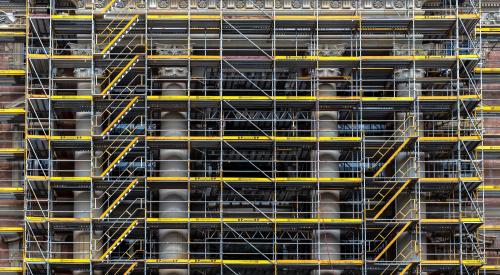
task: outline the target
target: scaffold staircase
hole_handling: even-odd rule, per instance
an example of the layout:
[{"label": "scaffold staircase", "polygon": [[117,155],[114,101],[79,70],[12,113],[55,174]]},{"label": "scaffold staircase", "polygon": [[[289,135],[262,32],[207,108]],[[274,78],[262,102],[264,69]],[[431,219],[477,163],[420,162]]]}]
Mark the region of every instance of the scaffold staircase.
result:
[{"label": "scaffold staircase", "polygon": [[113,14],[111,22],[105,27],[103,31],[98,33],[96,41],[101,54],[105,57],[110,54],[113,49],[118,46],[121,41],[124,40],[129,33],[139,21],[139,15],[121,14]]},{"label": "scaffold staircase", "polygon": [[139,220],[134,220],[130,223],[126,222],[119,222],[121,221],[116,222],[117,226],[110,226],[108,230],[103,234],[102,239],[107,238],[107,240],[103,244],[101,248],[107,248],[99,258],[99,260],[103,261],[109,258],[111,254],[127,237],[139,224]]},{"label": "scaffold staircase", "polygon": [[[408,198],[397,206],[396,210],[388,217],[380,217],[388,208],[401,194],[405,190],[414,182],[414,179],[410,178],[403,182],[399,181],[394,177],[389,181],[389,187],[384,191],[378,191],[369,201],[376,202],[374,206],[370,206],[371,202],[368,203],[368,208],[372,210],[367,212],[367,220],[369,223],[369,227],[373,228],[374,235],[370,239],[367,253],[371,259],[370,261],[375,263],[380,262],[384,256],[395,244],[404,233],[409,231],[413,222],[417,215],[417,206],[415,198]],[[395,256],[391,259],[383,262],[390,262],[391,265],[398,264],[407,264],[412,255],[416,255],[417,251],[416,247],[415,240],[411,239],[405,245],[405,247],[398,246]]]},{"label": "scaffold staircase", "polygon": [[385,183],[374,196],[368,199],[368,206],[366,209],[367,214],[366,215],[368,219],[375,220],[379,219],[382,215],[396,199],[412,182],[412,179],[408,179],[403,182],[399,181],[395,178],[392,180],[386,181]]},{"label": "scaffold staircase", "polygon": [[106,121],[102,122],[98,129],[104,128],[99,134],[100,137],[104,137],[110,134],[110,133],[125,117],[135,106],[139,100],[139,96],[135,96],[130,100],[123,100],[119,98],[115,98],[101,114],[106,117],[107,117],[109,122],[105,125]]},{"label": "scaffold staircase", "polygon": [[368,161],[370,169],[369,170],[374,172],[372,177],[375,178],[381,175],[385,170],[395,159],[398,154],[404,149],[409,147],[416,139],[415,132],[413,124],[413,117],[409,116],[404,120],[398,128],[394,132],[372,156],[368,158]]},{"label": "scaffold staircase", "polygon": [[136,1],[128,1],[110,0],[105,7],[96,10],[95,20],[98,21],[95,40],[96,44],[94,54],[99,60],[96,64],[103,75],[95,78],[96,88],[94,93],[93,134],[95,143],[94,152],[94,179],[97,183],[98,189],[93,200],[93,211],[99,213],[95,219],[96,225],[104,231],[103,235],[93,239],[95,260],[106,263],[106,274],[131,274],[136,270],[144,254],[144,240],[135,236],[143,223],[145,206],[143,189],[139,188],[144,177],[145,158],[138,153],[137,148],[141,141],[141,132],[145,128],[144,101],[145,71],[144,67],[145,41],[144,16],[134,9]]},{"label": "scaffold staircase", "polygon": [[370,254],[374,255],[373,261],[376,262],[380,260],[385,254],[408,229],[412,225],[412,221],[396,221],[387,224],[384,228],[382,228],[376,236],[373,241],[376,245],[368,251]]},{"label": "scaffold staircase", "polygon": [[121,274],[126,275],[131,274],[134,270],[139,264],[138,259],[144,251],[143,247],[144,247],[142,240],[134,240],[129,246],[120,256],[113,260],[117,261],[109,267],[105,275],[117,274]]},{"label": "scaffold staircase", "polygon": [[137,64],[139,60],[139,56],[131,54],[131,56],[127,56],[122,60],[117,60],[118,64],[117,66],[110,66],[104,70],[107,76],[102,82],[100,86],[105,86],[105,88],[101,91],[100,95],[104,96],[111,93],[121,80],[123,80],[128,74]]},{"label": "scaffold staircase", "polygon": [[106,167],[98,177],[102,178],[106,177],[116,166],[136,145],[139,141],[139,137],[134,137],[131,141],[127,140],[123,140],[115,139],[112,143],[103,153],[103,155],[108,155],[108,157],[104,160],[103,164],[109,163],[106,166],[102,165],[101,167]]},{"label": "scaffold staircase", "polygon": [[125,180],[116,180],[111,184],[109,186],[103,194],[101,198],[107,195],[107,197],[102,204],[102,206],[108,206],[102,213],[98,219],[103,219],[108,217],[114,209],[116,209],[119,204],[132,190],[138,183],[138,179],[136,178],[129,183]]}]

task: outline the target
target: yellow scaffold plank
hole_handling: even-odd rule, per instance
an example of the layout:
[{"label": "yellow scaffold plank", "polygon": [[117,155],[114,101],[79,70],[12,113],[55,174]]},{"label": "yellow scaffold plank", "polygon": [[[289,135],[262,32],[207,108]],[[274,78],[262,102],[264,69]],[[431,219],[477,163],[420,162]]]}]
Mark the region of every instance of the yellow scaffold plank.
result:
[{"label": "yellow scaffold plank", "polygon": [[120,112],[109,124],[100,134],[100,136],[103,136],[107,134],[123,117],[134,105],[139,99],[139,96],[135,96]]},{"label": "yellow scaffold plank", "polygon": [[60,55],[40,54],[28,54],[28,58],[31,59],[44,59],[63,60],[90,60],[94,57],[91,55]]},{"label": "yellow scaffold plank", "polygon": [[488,33],[500,33],[500,27],[477,27],[476,30],[477,32]]},{"label": "yellow scaffold plank", "polygon": [[282,100],[297,101],[314,101],[324,99],[326,100],[328,98],[320,98],[312,96],[192,96],[170,95],[171,96],[165,95],[167,96],[148,96],[146,99],[156,101],[188,101],[186,100],[193,101],[219,101],[224,100],[228,101],[235,100],[241,100],[264,101]]},{"label": "yellow scaffold plank", "polygon": [[114,209],[117,204],[125,197],[132,188],[138,181],[138,179],[134,179],[119,195],[100,216],[99,219],[103,219],[105,217],[110,213],[112,209]]},{"label": "yellow scaffold plank", "polygon": [[110,254],[125,237],[137,226],[138,222],[138,220],[134,220],[120,235],[109,247],[100,257],[99,259],[102,260],[106,259]]},{"label": "yellow scaffold plank", "polygon": [[[423,260],[419,263],[421,263],[421,265],[460,265],[460,260]],[[464,265],[473,266],[479,266],[484,264],[484,262],[480,260],[462,260],[462,264]]]},{"label": "yellow scaffold plank", "polygon": [[439,137],[418,137],[418,141],[421,142],[456,142],[460,140],[461,141],[480,141],[482,140],[481,136],[458,136],[460,137],[455,136],[441,137],[437,136]]},{"label": "yellow scaffold plank", "polygon": [[23,268],[21,267],[0,267],[0,273],[5,273],[18,272],[22,272],[23,270]]},{"label": "yellow scaffold plank", "polygon": [[274,59],[278,61],[283,60],[303,61],[304,60],[317,61],[321,60],[322,61],[360,61],[362,57],[350,56],[275,56]]},{"label": "yellow scaffold plank", "polygon": [[483,270],[489,270],[491,271],[500,270],[500,265],[485,265],[480,268]]},{"label": "yellow scaffold plank", "polygon": [[232,141],[291,141],[300,142],[335,141],[344,142],[348,141],[355,142],[360,142],[362,138],[358,137],[296,137],[274,136],[213,136],[148,136],[145,140],[152,141],[215,141],[219,141],[223,140]]},{"label": "yellow scaffold plank", "polygon": [[145,221],[155,223],[222,223],[286,223],[295,223],[299,224],[320,223],[341,223],[358,224],[362,223],[362,219],[352,218],[147,218]]},{"label": "yellow scaffold plank", "polygon": [[492,112],[500,112],[500,105],[495,105],[497,106],[480,106],[475,109],[475,111]]},{"label": "yellow scaffold plank", "polygon": [[493,152],[500,152],[500,146],[494,146],[480,145],[476,147],[476,150],[480,151]]},{"label": "yellow scaffold plank", "polygon": [[1,70],[0,71],[0,76],[24,76],[25,74],[25,70],[20,70],[22,69],[16,70],[3,69]]},{"label": "yellow scaffold plank", "polygon": [[361,178],[304,178],[287,178],[283,177],[273,178],[267,178],[245,177],[147,177],[147,180],[152,182],[157,181],[175,181],[208,182],[218,182],[222,181],[229,182],[247,182],[266,183],[279,182],[277,183],[307,182],[311,183],[320,182],[330,182],[361,183]]},{"label": "yellow scaffold plank", "polygon": [[[411,97],[371,97],[363,96],[365,97],[353,96],[203,96],[173,95],[163,95],[159,96],[147,96],[148,101],[220,101],[224,100],[229,101],[233,100],[264,101],[320,101],[352,101],[375,102],[411,102],[415,99]],[[481,96],[475,95],[462,95],[460,96],[419,96],[417,99],[421,101],[451,101],[473,99],[479,100]]]},{"label": "yellow scaffold plank", "polygon": [[500,191],[500,186],[494,185],[482,185],[478,187],[478,190],[485,191]]},{"label": "yellow scaffold plank", "polygon": [[89,141],[93,138],[90,136],[53,136],[35,135],[27,135],[27,139],[40,139],[56,141]]},{"label": "yellow scaffold plank", "polygon": [[27,221],[35,223],[53,222],[57,222],[78,223],[87,223],[91,221],[91,219],[89,218],[70,218],[44,217],[27,216],[26,219]]},{"label": "yellow scaffold plank", "polygon": [[24,232],[24,231],[23,227],[0,227],[0,233],[20,233]]},{"label": "yellow scaffold plank", "polygon": [[484,74],[493,74],[500,73],[500,68],[491,68],[493,67],[488,68],[484,68],[476,67],[474,70],[475,73],[480,73],[482,72]]},{"label": "yellow scaffold plank", "polygon": [[61,181],[65,182],[74,181],[89,181],[93,178],[89,177],[80,176],[72,177],[60,177],[54,176],[56,177],[50,177],[49,180],[54,181]]},{"label": "yellow scaffold plank", "polygon": [[376,261],[380,260],[380,259],[398,239],[408,228],[411,224],[413,222],[409,221],[401,228],[401,229],[391,240],[382,250],[375,258],[374,261]]},{"label": "yellow scaffold plank", "polygon": [[20,108],[8,108],[6,109],[0,109],[0,115],[5,114],[12,115],[21,114],[25,114],[25,110]]},{"label": "yellow scaffold plank", "polygon": [[432,224],[449,223],[458,223],[459,221],[459,219],[421,219],[421,223],[428,224]]},{"label": "yellow scaffold plank", "polygon": [[20,32],[8,31],[6,32],[0,32],[0,37],[10,37],[8,38],[17,37],[25,37],[25,32]]},{"label": "yellow scaffold plank", "polygon": [[48,263],[53,263],[70,264],[76,264],[89,263],[92,261],[89,259],[75,259],[57,258],[50,258],[48,261]]},{"label": "yellow scaffold plank", "polygon": [[309,260],[304,259],[298,260],[291,259],[293,260],[291,260],[284,259],[280,260],[276,260],[277,265],[292,265],[299,264],[297,265],[309,264],[330,265],[362,265],[364,261],[360,260],[313,260],[315,259]]},{"label": "yellow scaffold plank", "polygon": [[277,15],[273,18],[278,21],[285,20],[300,20],[305,21],[303,20],[312,21],[318,20],[333,21],[351,21],[360,20],[362,16],[350,15],[329,15],[331,16],[323,15],[317,15],[319,16],[311,15]]},{"label": "yellow scaffold plank", "polygon": [[462,95],[460,96],[418,96],[418,99],[421,101],[454,101],[459,99],[463,100],[472,99],[480,100],[482,96],[478,95]]},{"label": "yellow scaffold plank", "polygon": [[24,149],[22,148],[0,148],[0,154],[20,154],[24,153]]},{"label": "yellow scaffold plank", "polygon": [[[463,54],[465,55],[441,56],[431,56],[427,55],[423,56],[416,55],[412,56],[274,56],[274,58],[265,59],[265,61],[270,61],[274,60],[279,61],[348,61],[354,62],[361,61],[375,61],[379,60],[398,61],[407,61],[430,60],[452,60],[461,59],[466,60],[475,59],[479,59],[479,55],[475,54]],[[212,55],[148,55],[148,59],[155,60],[166,60],[170,59],[177,60],[220,60],[225,58],[224,56]]]},{"label": "yellow scaffold plank", "polygon": [[211,264],[218,265],[222,264],[231,265],[362,265],[364,261],[360,260],[304,260],[261,260],[243,260],[213,259],[147,259],[145,263],[166,264]]},{"label": "yellow scaffold plank", "polygon": [[24,191],[22,187],[0,187],[0,193],[22,193]]},{"label": "yellow scaffold plank", "polygon": [[28,180],[39,181],[53,181],[70,182],[92,181],[92,177],[62,177],[54,176],[56,177],[37,176],[28,176],[26,177]]},{"label": "yellow scaffold plank", "polygon": [[90,136],[49,136],[49,139],[52,140],[57,140],[59,141],[68,140],[72,141],[81,140],[89,141],[93,138]]},{"label": "yellow scaffold plank", "polygon": [[[361,16],[357,15],[276,15],[270,20],[281,21],[317,21],[315,20],[324,21],[351,21],[366,20],[373,19],[368,15]],[[219,15],[177,14],[148,14],[146,19],[153,20],[219,20],[225,18]],[[413,18],[418,21],[429,20],[442,20],[446,19],[451,20],[455,20],[457,17],[456,15],[415,15]],[[478,14],[458,14],[459,19],[479,19]],[[236,17],[230,17],[234,20],[255,20],[255,18],[243,17],[238,18]],[[405,17],[406,20],[412,20],[411,17]],[[266,16],[265,19],[270,18]]]},{"label": "yellow scaffold plank", "polygon": [[201,20],[218,20],[222,18],[221,16],[217,15],[194,15],[196,14],[191,15],[183,14],[185,15],[179,14],[149,14],[145,17],[149,20]]},{"label": "yellow scaffold plank", "polygon": [[68,14],[53,14],[55,15],[51,15],[51,19],[56,20],[69,20],[73,21],[78,20],[92,20],[94,16],[90,15],[86,15]]},{"label": "yellow scaffold plank", "polygon": [[461,181],[466,182],[480,182],[482,179],[479,177],[463,177],[457,178],[459,177],[443,178],[421,178],[418,180],[422,183],[456,183]]},{"label": "yellow scaffold plank", "polygon": [[480,229],[488,231],[499,231],[500,229],[500,225],[496,224],[497,225],[484,225],[480,226]]},{"label": "yellow scaffold plank", "polygon": [[362,96],[361,101],[410,101],[410,102],[414,100],[414,98],[412,97],[363,97]]},{"label": "yellow scaffold plank", "polygon": [[79,101],[81,100],[86,101],[90,101],[94,98],[90,95],[54,95],[50,97],[52,100],[71,101]]},{"label": "yellow scaffold plank", "polygon": [[32,263],[36,263],[40,262],[51,263],[70,264],[84,264],[89,263],[92,261],[90,259],[84,258],[80,259],[76,258],[77,259],[70,258],[72,259],[64,258],[51,258],[47,259],[41,258],[24,258],[25,262]]},{"label": "yellow scaffold plank", "polygon": [[213,55],[147,55],[148,59],[156,60],[169,59],[173,59],[186,60],[190,59],[197,60],[221,60],[223,56]]},{"label": "yellow scaffold plank", "polygon": [[460,218],[462,219],[455,218],[451,218],[447,219],[443,218],[444,219],[421,219],[421,223],[426,224],[442,224],[457,223],[461,222],[468,223],[480,223],[484,221],[480,218]]},{"label": "yellow scaffold plank", "polygon": [[[457,18],[457,16],[455,15],[416,15],[414,16],[415,20],[438,20],[449,19],[453,20]],[[458,14],[458,18],[463,19],[480,19],[480,15],[478,14],[470,13],[472,14]]]},{"label": "yellow scaffold plank", "polygon": [[385,162],[376,172],[373,176],[374,178],[378,176],[392,161],[406,146],[413,138],[414,137],[407,137],[404,141],[392,154]]}]

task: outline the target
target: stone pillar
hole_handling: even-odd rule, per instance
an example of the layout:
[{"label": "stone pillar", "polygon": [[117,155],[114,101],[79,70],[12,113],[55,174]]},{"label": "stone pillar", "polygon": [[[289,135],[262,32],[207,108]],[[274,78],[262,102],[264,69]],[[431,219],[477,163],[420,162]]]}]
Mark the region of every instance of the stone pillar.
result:
[{"label": "stone pillar", "polygon": [[[188,230],[184,229],[159,229],[159,259],[188,259]],[[187,189],[161,189],[159,192],[159,218],[183,218],[188,217],[188,193]],[[159,177],[188,177],[188,150],[184,149],[160,149],[160,167]],[[162,136],[187,136],[188,127],[187,116],[186,112],[173,110],[161,112],[161,123],[160,127]],[[173,79],[187,77],[187,69],[182,67],[166,67],[159,70],[159,78],[164,80],[162,84],[162,95],[186,95],[186,84],[183,82],[174,82]],[[159,275],[188,275],[188,269],[160,269]]]},{"label": "stone pillar", "polygon": [[[327,230],[320,230],[319,239],[319,260],[336,260],[340,259],[341,254],[341,231],[338,229],[329,229]],[[320,218],[340,218],[340,191],[326,190],[321,190],[319,193],[319,199],[320,199],[318,212]],[[319,178],[340,178],[339,165],[340,150],[319,150]],[[321,137],[333,137],[338,136],[338,111],[319,111],[319,131],[318,135]],[[318,86],[318,96],[337,96],[336,84],[333,82],[331,83],[323,83]],[[328,78],[339,76],[341,72],[337,69],[329,68],[327,69],[320,69],[318,72],[320,79],[323,77]],[[341,270],[326,269],[315,272],[318,275],[337,275],[341,274]]]}]

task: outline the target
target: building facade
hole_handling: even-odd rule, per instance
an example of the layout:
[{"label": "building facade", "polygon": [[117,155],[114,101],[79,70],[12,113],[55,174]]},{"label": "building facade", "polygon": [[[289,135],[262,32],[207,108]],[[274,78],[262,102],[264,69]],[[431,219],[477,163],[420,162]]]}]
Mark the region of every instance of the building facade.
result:
[{"label": "building facade", "polygon": [[0,2],[0,42],[4,49],[0,63],[1,121],[0,272],[31,274],[324,274],[495,274],[500,272],[499,245],[497,158],[500,147],[496,145],[498,105],[498,40],[500,17],[498,1],[454,0],[127,0],[16,0]]}]

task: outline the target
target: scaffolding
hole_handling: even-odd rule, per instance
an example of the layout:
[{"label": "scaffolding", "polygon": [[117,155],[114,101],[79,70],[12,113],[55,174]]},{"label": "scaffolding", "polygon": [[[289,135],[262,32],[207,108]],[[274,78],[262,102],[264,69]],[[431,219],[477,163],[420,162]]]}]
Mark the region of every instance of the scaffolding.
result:
[{"label": "scaffolding", "polygon": [[498,117],[500,111],[498,97],[495,92],[497,89],[500,72],[500,61],[498,57],[499,51],[497,44],[499,34],[498,5],[495,3],[491,3],[483,9],[481,24],[478,29],[481,33],[483,44],[483,65],[479,68],[475,68],[475,73],[479,76],[483,83],[483,105],[477,110],[483,113],[484,127],[485,132],[483,145],[478,148],[483,155],[485,172],[483,190],[485,194],[485,223],[481,228],[485,233],[486,254],[487,262],[484,268],[486,274],[498,274],[500,266],[498,246],[498,236],[500,232],[500,228],[498,225],[498,201],[499,195],[498,178],[498,154],[500,149],[498,135],[499,122]]},{"label": "scaffolding", "polygon": [[356,274],[474,274],[500,269],[486,260],[485,211],[483,153],[483,110],[483,75],[493,68],[484,66],[480,0],[419,1],[409,0],[332,1],[288,0],[106,0],[29,0],[0,3],[8,21],[0,27],[0,42],[7,46],[0,76],[11,88],[13,95],[0,100],[3,131],[0,155],[11,163],[0,191],[23,203],[14,210],[0,211],[0,217],[13,217],[0,230],[0,235],[17,236],[17,256],[2,261],[0,271],[33,274],[52,273],[105,274],[339,274],[344,271]]}]

